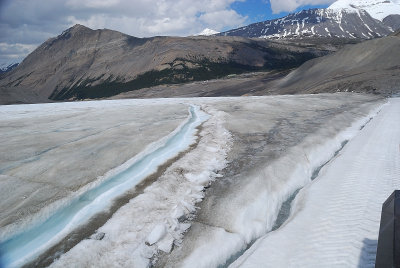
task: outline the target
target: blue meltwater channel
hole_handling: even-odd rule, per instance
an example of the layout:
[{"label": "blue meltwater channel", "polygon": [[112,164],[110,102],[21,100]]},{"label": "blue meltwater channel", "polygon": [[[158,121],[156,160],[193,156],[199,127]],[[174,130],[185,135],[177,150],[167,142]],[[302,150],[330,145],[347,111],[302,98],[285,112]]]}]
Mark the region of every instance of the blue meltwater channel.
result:
[{"label": "blue meltwater channel", "polygon": [[123,171],[109,178],[94,188],[89,190],[70,202],[65,206],[54,212],[50,217],[43,221],[26,228],[25,230],[0,242],[0,268],[7,267],[19,267],[33,260],[50,247],[63,239],[67,234],[80,225],[86,222],[94,215],[107,209],[117,197],[122,195],[153,173],[157,171],[157,168],[168,160],[176,156],[195,142],[196,136],[196,128],[203,122],[208,119],[209,115],[201,111],[199,107],[192,105],[189,109],[190,114],[187,122],[170,137],[161,146],[137,160],[133,164]]}]

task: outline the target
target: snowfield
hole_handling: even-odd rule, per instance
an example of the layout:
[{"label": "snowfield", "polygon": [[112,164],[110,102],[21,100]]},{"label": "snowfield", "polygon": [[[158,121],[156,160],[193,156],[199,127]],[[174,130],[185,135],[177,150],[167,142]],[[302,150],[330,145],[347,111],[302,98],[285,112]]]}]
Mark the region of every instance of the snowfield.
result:
[{"label": "snowfield", "polygon": [[[362,135],[378,135],[381,130],[373,125],[387,117],[397,118],[399,101],[394,99],[385,105],[385,100],[375,96],[346,93],[288,96],[97,101],[53,104],[0,106],[1,150],[11,153],[0,157],[0,194],[4,197],[0,202],[0,262],[7,267],[18,267],[26,263],[37,266],[72,267],[205,267],[252,265],[258,266],[268,257],[272,267],[283,267],[291,261],[289,253],[293,250],[307,260],[322,243],[332,244],[320,235],[315,237],[320,239],[308,245],[310,252],[302,251],[302,244],[312,240],[310,219],[316,220],[314,227],[319,231],[318,218],[310,217],[314,209],[320,208],[321,219],[330,225],[342,210],[347,220],[358,213],[346,215],[347,196],[342,193],[339,206],[333,199],[347,186],[356,194],[349,204],[358,209],[363,205],[362,201],[374,202],[374,212],[362,228],[365,239],[373,240],[380,217],[380,205],[387,196],[383,189],[378,200],[361,198],[369,186],[379,187],[373,180],[378,174],[377,165],[363,187],[352,181],[333,184],[346,178],[346,166],[333,170],[343,178],[333,180],[325,189],[311,190],[323,181],[331,166],[340,159]],[[13,245],[23,253],[14,254],[10,249],[8,239],[48,220],[51,227],[58,226],[59,220],[51,221],[52,217],[72,204],[77,199],[94,203],[94,209],[78,210],[79,220],[68,222],[68,236],[60,231],[50,234],[48,240],[40,240],[44,254]],[[360,260],[370,263],[374,243],[367,240],[366,252]],[[362,236],[357,233],[346,239],[347,243],[363,249],[358,243]],[[151,167],[151,173],[143,173],[144,168],[130,169],[138,162]],[[293,230],[291,239],[283,232],[303,215]],[[342,252],[332,247],[328,257],[340,259]],[[115,176],[123,183],[116,188],[102,188],[106,185],[114,185]],[[29,246],[30,237],[23,235],[18,240]],[[353,229],[362,217],[361,213],[357,218],[348,225]],[[347,253],[357,260],[360,254],[355,250]],[[305,205],[308,196],[317,195],[312,203]],[[113,202],[97,199],[106,193]],[[160,151],[163,145],[172,145],[173,150]],[[186,135],[181,134],[188,123],[192,126]],[[369,150],[358,147],[360,157]],[[355,231],[343,223],[342,231]],[[135,176],[141,172],[146,175],[137,181]],[[267,241],[276,236],[279,243]],[[357,266],[358,262],[352,260],[349,266]],[[293,245],[288,242],[299,240],[299,245]],[[153,152],[160,152],[155,158],[151,157]],[[30,263],[29,254],[36,259]],[[325,199],[332,194],[330,203]],[[326,201],[328,206],[318,207]],[[332,208],[331,216],[326,208]],[[332,231],[332,239],[338,235]],[[345,163],[352,164],[347,157]],[[398,185],[394,183],[387,190]],[[296,237],[297,230],[302,236]]]}]

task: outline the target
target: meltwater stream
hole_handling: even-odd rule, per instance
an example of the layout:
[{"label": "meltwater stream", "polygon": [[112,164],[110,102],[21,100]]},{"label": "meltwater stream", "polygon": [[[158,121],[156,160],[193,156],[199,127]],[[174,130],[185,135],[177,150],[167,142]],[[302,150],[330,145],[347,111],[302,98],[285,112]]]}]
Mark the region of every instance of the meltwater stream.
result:
[{"label": "meltwater stream", "polygon": [[6,240],[0,242],[0,267],[19,267],[29,262],[66,236],[70,232],[78,226],[90,219],[92,216],[102,211],[111,205],[112,201],[126,192],[131,189],[145,178],[155,172],[159,166],[188,148],[195,140],[196,128],[209,117],[207,114],[201,111],[199,107],[195,106],[189,108],[190,113],[188,121],[172,136],[162,145],[153,151],[146,154],[135,162],[125,170],[111,177],[78,197],[64,207],[60,209],[47,219],[34,225]]}]

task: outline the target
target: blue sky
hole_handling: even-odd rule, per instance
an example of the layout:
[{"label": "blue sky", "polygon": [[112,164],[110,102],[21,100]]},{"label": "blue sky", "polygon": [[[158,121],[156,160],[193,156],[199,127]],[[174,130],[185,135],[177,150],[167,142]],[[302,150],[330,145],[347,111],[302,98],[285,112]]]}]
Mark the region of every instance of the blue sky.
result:
[{"label": "blue sky", "polygon": [[275,14],[272,11],[270,3],[264,0],[248,0],[244,2],[234,2],[231,6],[233,9],[243,16],[248,16],[248,23],[253,23],[267,20],[279,18],[284,16],[290,13],[299,11],[304,9],[317,8],[325,8],[329,6],[329,4],[321,5],[307,5],[301,6],[294,10],[290,12],[288,11]]},{"label": "blue sky", "polygon": [[229,30],[252,23],[281,17],[298,10],[319,7],[326,7],[335,0],[61,0],[0,0],[0,66],[9,63],[19,62],[38,46],[49,38],[54,37],[75,24],[81,24],[93,29],[100,29],[107,28],[138,37],[147,37],[159,35],[168,36],[186,36],[198,34],[206,28],[221,31]]}]

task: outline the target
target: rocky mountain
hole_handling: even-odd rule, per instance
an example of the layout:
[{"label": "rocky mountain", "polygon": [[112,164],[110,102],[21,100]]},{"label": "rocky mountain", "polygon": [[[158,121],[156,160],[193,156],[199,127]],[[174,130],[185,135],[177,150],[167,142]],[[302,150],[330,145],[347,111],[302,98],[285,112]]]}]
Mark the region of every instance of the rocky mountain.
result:
[{"label": "rocky mountain", "polygon": [[18,66],[20,64],[18,63],[8,63],[6,64],[0,65],[0,74],[8,72],[12,70]]},{"label": "rocky mountain", "polygon": [[312,58],[327,54],[333,49],[330,45],[326,46],[273,41],[258,39],[254,40],[236,37],[167,37],[137,38],[114,31],[108,30],[93,30],[81,25],[76,25],[58,36],[45,42],[29,55],[24,60],[17,68],[10,72],[0,80],[0,103],[32,102],[55,100],[66,100],[108,97],[127,91],[163,84],[179,83],[189,81],[204,80],[221,77],[229,74],[257,70],[280,70],[293,68]]},{"label": "rocky mountain", "polygon": [[382,21],[386,26],[388,26],[393,29],[400,29],[400,15],[396,14],[392,15],[390,15],[384,18]]},{"label": "rocky mountain", "polygon": [[385,96],[388,96],[400,93],[400,52],[400,32],[390,36],[366,41],[358,44],[346,47],[333,54],[308,61],[281,80],[275,81],[264,87],[269,89],[259,94],[287,94],[333,92],[341,91],[350,92],[357,92],[381,94]]},{"label": "rocky mountain", "polygon": [[[282,18],[251,24],[247,26],[221,33],[218,35],[227,36],[255,37],[264,38],[293,38],[316,37],[329,37],[369,39],[388,35],[399,28],[400,20],[400,4],[391,0],[355,0],[339,0],[326,9],[315,9],[305,10],[291,14]],[[395,15],[385,20],[384,19],[391,15]]]},{"label": "rocky mountain", "polygon": [[338,51],[329,55],[308,61],[298,68],[289,73],[277,73],[273,75],[267,72],[262,72],[237,75],[231,78],[214,80],[203,82],[197,82],[174,86],[167,85],[127,92],[112,98],[125,98],[186,97],[208,96],[212,97],[221,96],[264,95],[303,94],[346,92],[353,92],[378,94],[383,96],[400,95],[400,32],[389,36],[365,41],[361,43],[345,46]]}]

